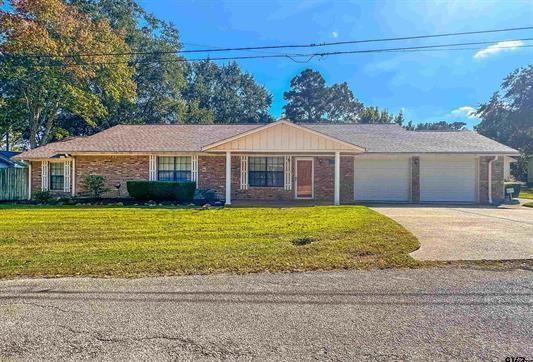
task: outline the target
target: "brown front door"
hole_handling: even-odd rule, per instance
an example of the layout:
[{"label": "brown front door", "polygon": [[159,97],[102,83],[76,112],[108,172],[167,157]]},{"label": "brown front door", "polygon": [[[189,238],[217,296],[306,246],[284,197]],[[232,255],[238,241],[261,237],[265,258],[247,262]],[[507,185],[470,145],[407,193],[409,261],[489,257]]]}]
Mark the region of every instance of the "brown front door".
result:
[{"label": "brown front door", "polygon": [[313,160],[304,159],[296,159],[296,198],[313,198]]}]

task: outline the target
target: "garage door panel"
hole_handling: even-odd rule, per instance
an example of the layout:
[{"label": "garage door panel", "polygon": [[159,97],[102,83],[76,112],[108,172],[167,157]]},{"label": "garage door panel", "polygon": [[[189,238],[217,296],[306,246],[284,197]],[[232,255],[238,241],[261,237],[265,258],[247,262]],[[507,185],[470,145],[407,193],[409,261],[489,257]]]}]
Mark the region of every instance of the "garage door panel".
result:
[{"label": "garage door panel", "polygon": [[420,199],[424,202],[476,202],[476,179],[477,175],[475,158],[463,159],[446,158],[438,159],[427,159],[421,158],[420,163]]},{"label": "garage door panel", "polygon": [[409,201],[409,175],[410,171],[408,158],[400,160],[355,160],[355,200],[362,201]]}]

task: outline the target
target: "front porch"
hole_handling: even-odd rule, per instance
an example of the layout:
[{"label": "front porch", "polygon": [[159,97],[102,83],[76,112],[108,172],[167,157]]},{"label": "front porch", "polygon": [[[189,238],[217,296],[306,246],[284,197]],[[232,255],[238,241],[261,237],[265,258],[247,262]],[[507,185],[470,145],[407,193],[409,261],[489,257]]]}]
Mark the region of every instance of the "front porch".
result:
[{"label": "front porch", "polygon": [[[214,156],[225,156],[224,185],[224,198],[227,205],[231,205],[233,200],[262,201],[282,201],[305,200],[326,201],[338,206],[343,199],[353,202],[353,156],[365,152],[363,148],[286,121],[279,121],[204,147],[201,150]],[[199,178],[201,184],[202,174]]]},{"label": "front porch", "polygon": [[[229,151],[225,156],[225,171],[223,196],[227,205],[231,205],[234,201],[252,204],[258,202],[265,203],[317,204],[338,204],[353,202],[353,155],[341,155],[340,151],[332,154],[283,154],[246,154],[234,155]],[[200,186],[202,186],[202,175],[199,176]],[[216,157],[219,161],[222,157]]]}]

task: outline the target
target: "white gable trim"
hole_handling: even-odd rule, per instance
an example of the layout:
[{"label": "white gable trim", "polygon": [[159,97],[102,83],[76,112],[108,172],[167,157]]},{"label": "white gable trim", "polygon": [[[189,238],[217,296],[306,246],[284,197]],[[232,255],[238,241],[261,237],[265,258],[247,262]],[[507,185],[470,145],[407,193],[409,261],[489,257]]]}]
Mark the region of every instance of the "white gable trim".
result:
[{"label": "white gable trim", "polygon": [[298,125],[286,120],[280,120],[265,125],[251,130],[208,145],[202,147],[202,151],[207,151],[222,145],[245,137],[253,134],[261,132],[270,128],[278,126],[283,124],[295,128],[304,132],[310,133],[315,135],[329,140],[341,144],[346,147],[351,148],[355,151],[362,152],[367,151],[361,147],[341,140],[330,136],[320,132]]}]

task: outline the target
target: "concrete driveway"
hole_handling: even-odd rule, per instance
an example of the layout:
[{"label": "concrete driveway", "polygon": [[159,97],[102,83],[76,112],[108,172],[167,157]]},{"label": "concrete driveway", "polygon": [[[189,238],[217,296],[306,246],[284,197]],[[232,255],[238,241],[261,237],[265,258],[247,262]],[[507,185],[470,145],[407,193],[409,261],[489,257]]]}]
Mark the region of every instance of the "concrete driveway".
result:
[{"label": "concrete driveway", "polygon": [[492,260],[533,259],[533,209],[519,206],[507,207],[428,206],[420,205],[373,206],[373,209],[393,219],[411,231],[420,240],[421,248],[411,254],[415,259],[426,260]]}]

